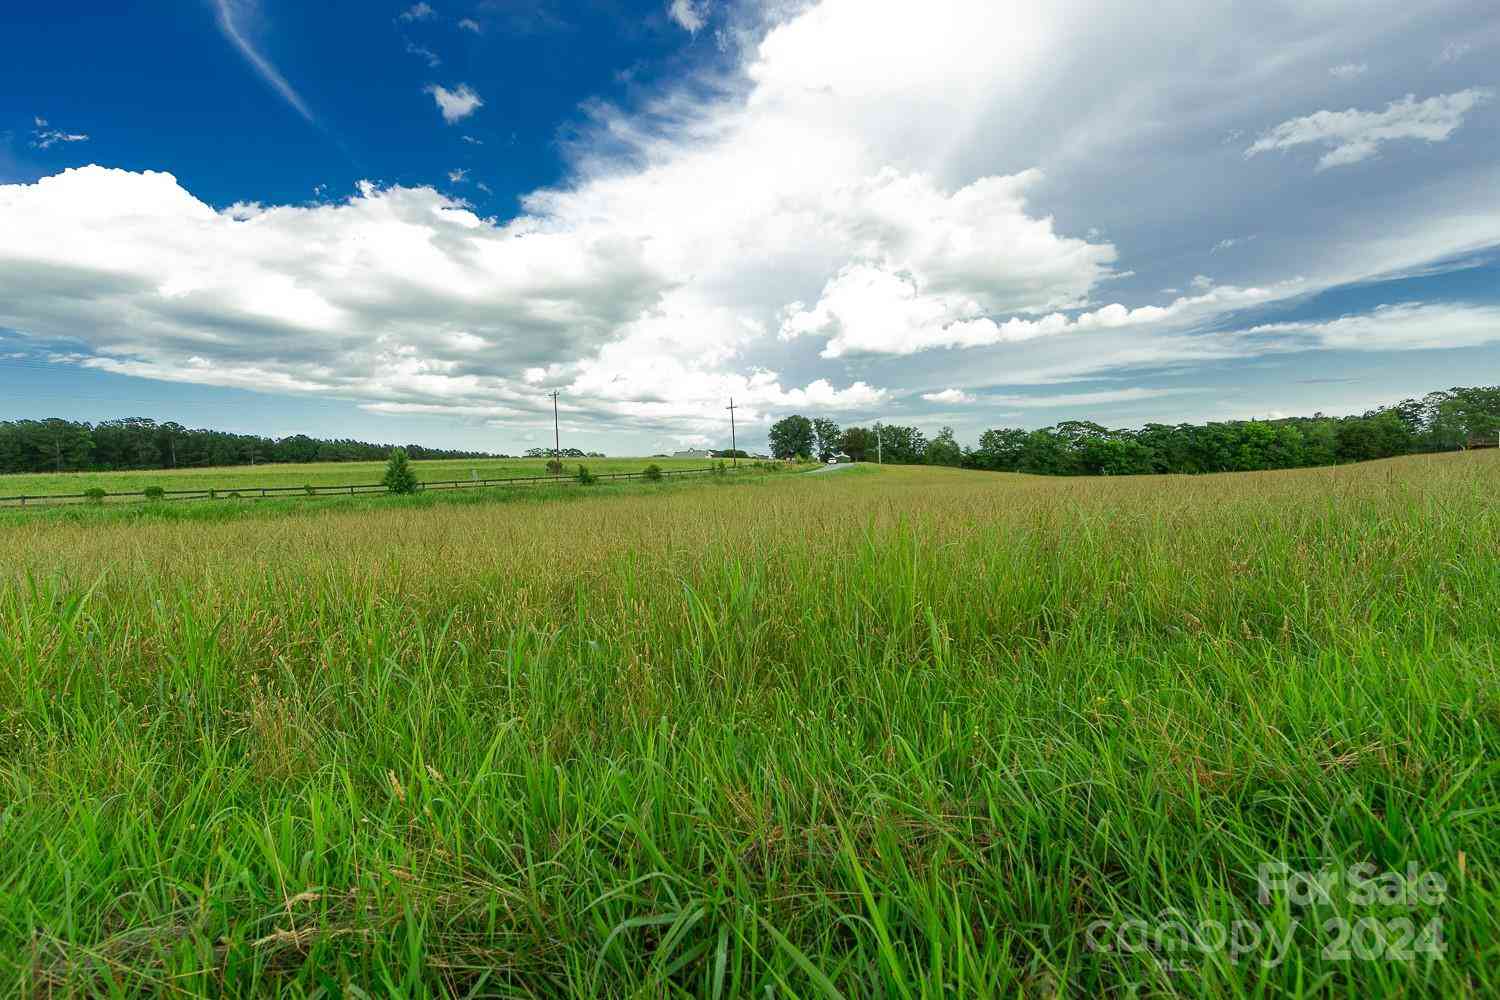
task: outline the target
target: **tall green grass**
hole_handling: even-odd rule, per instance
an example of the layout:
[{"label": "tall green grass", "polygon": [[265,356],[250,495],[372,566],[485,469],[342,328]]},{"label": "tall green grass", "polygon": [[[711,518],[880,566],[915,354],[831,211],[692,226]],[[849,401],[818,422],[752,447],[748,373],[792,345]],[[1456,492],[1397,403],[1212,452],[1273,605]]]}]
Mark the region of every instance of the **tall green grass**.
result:
[{"label": "tall green grass", "polygon": [[[872,470],[552,503],[332,508],[223,520],[41,518],[0,522],[0,967],[5,991],[109,994],[694,995],[712,996],[1489,995],[1496,991],[1500,704],[1495,658],[1500,582],[1495,457],[1456,455],[1329,470],[1184,479],[1050,480],[937,470]],[[1311,909],[1257,895],[1256,869],[1263,863],[1435,871],[1448,883],[1441,903],[1372,908],[1341,898]],[[1211,949],[1099,949],[1097,928],[1140,920],[1155,933],[1172,920],[1298,925],[1283,960]],[[1400,960],[1328,957],[1327,919],[1441,920],[1444,954]]]}]

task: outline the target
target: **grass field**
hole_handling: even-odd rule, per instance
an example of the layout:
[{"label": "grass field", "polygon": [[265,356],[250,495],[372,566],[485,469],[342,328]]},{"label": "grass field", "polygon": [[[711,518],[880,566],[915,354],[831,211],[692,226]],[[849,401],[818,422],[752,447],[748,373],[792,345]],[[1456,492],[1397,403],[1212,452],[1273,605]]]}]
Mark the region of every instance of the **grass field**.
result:
[{"label": "grass field", "polygon": [[[270,464],[166,470],[142,470],[111,472],[77,472],[0,475],[0,496],[79,494],[96,487],[111,492],[138,492],[155,485],[170,490],[216,489],[242,490],[254,487],[286,487],[379,484],[385,470],[385,462],[327,462],[302,464]],[[427,482],[460,480],[501,478],[546,475],[546,459],[472,459],[411,462],[418,479]],[[565,460],[565,471],[571,475],[581,463],[595,473],[638,472],[654,462],[664,469],[702,469],[714,465],[714,460],[697,458],[589,458]]]},{"label": "grass field", "polygon": [[[23,993],[368,995],[865,996],[1488,996],[1500,992],[1500,619],[1500,454],[1405,459],[1339,469],[1183,478],[1064,480],[928,469],[863,468],[831,476],[765,476],[571,494],[552,503],[378,500],[244,516],[211,504],[193,521],[107,510],[9,516],[0,530],[0,990]],[[1323,874],[1361,864],[1360,877],[1433,874],[1383,901],[1349,882],[1259,886],[1262,865]]]}]

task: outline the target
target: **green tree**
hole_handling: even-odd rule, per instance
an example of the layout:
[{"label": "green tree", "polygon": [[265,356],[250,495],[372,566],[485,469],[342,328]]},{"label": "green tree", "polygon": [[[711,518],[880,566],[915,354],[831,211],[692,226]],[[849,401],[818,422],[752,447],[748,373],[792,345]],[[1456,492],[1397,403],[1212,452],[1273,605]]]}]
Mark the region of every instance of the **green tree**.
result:
[{"label": "green tree", "polygon": [[398,447],[392,450],[383,479],[383,483],[391,494],[403,495],[415,493],[418,487],[418,482],[409,462],[406,450]]},{"label": "green tree", "polygon": [[770,429],[768,437],[773,456],[780,459],[788,459],[813,453],[815,434],[813,422],[804,416],[794,414],[777,421]]},{"label": "green tree", "polygon": [[871,459],[875,450],[875,437],[871,430],[861,427],[851,427],[844,430],[840,436],[838,446],[841,451],[847,454],[856,462],[863,462]]},{"label": "green tree", "polygon": [[959,467],[963,461],[963,452],[956,440],[953,429],[945,425],[936,437],[927,444],[923,458],[926,464],[931,465]]},{"label": "green tree", "polygon": [[819,461],[826,462],[839,453],[840,433],[839,424],[828,418],[820,417],[813,420],[813,428],[815,439],[815,450]]}]

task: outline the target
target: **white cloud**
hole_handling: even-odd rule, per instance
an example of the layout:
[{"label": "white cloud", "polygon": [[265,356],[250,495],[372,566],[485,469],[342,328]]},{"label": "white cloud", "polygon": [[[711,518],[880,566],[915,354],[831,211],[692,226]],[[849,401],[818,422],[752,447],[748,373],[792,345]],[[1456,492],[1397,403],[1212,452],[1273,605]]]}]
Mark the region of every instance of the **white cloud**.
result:
[{"label": "white cloud", "polygon": [[1244,245],[1256,239],[1255,234],[1247,237],[1234,237],[1222,239],[1209,250],[1211,255],[1226,251],[1235,247]]},{"label": "white cloud", "polygon": [[784,340],[812,334],[827,337],[823,358],[872,354],[906,355],[936,348],[970,348],[1020,343],[1045,337],[1099,330],[1186,323],[1219,313],[1293,295],[1302,282],[1296,279],[1270,288],[1217,286],[1200,274],[1192,283],[1204,294],[1179,298],[1165,306],[1143,306],[1131,309],[1118,302],[1072,316],[1056,311],[1034,320],[1015,316],[998,321],[976,310],[972,302],[927,293],[908,275],[857,264],[843,271],[826,286],[818,304],[810,308],[796,302],[785,312],[779,333]]},{"label": "white cloud", "polygon": [[476,137],[467,134],[462,136],[462,140],[466,143],[473,145],[482,145],[484,144],[482,140]]},{"label": "white cloud", "polygon": [[478,21],[472,18],[466,18],[458,20],[458,27],[462,30],[469,31],[476,34],[482,33],[482,27]]},{"label": "white cloud", "polygon": [[446,123],[453,124],[469,117],[485,103],[479,94],[466,84],[459,84],[453,91],[440,85],[433,84],[425,88],[425,92],[432,96]]},{"label": "white cloud", "polygon": [[430,49],[424,46],[420,46],[408,41],[406,44],[406,53],[417,56],[425,61],[430,68],[435,68],[441,65],[441,59]]},{"label": "white cloud", "polygon": [[971,394],[956,388],[949,388],[944,390],[921,394],[921,399],[930,402],[944,404],[970,404],[976,402],[976,397]]},{"label": "white cloud", "polygon": [[1132,387],[1128,388],[1096,391],[1081,393],[1069,393],[1046,395],[997,395],[988,397],[987,401],[999,405],[1043,409],[1069,407],[1085,407],[1158,398],[1190,392],[1201,391],[1196,389]]},{"label": "white cloud", "polygon": [[51,127],[46,119],[38,116],[33,118],[35,126],[31,145],[35,148],[46,150],[59,143],[68,144],[89,141],[90,137],[87,133],[71,133]]},{"label": "white cloud", "polygon": [[1273,150],[1283,150],[1306,144],[1322,145],[1331,149],[1319,159],[1317,170],[1353,164],[1376,155],[1382,143],[1404,139],[1415,139],[1433,143],[1446,141],[1463,123],[1465,116],[1477,106],[1493,98],[1495,91],[1485,88],[1471,88],[1456,93],[1441,95],[1418,102],[1412,94],[1391,103],[1381,112],[1370,112],[1351,109],[1344,111],[1319,111],[1311,115],[1286,121],[1264,133],[1244,152],[1247,158]]},{"label": "white cloud", "polygon": [[407,22],[424,21],[433,18],[436,14],[435,9],[425,2],[418,2],[397,16],[400,21]]},{"label": "white cloud", "polygon": [[447,176],[450,182],[455,184],[467,182],[469,171],[467,168],[456,168],[448,171]]},{"label": "white cloud", "polygon": [[1346,82],[1354,80],[1364,75],[1368,70],[1368,64],[1347,62],[1330,68],[1328,72],[1334,78]]},{"label": "white cloud", "polygon": [[669,0],[667,10],[669,18],[685,30],[695,34],[706,24],[710,7],[710,0]]},{"label": "white cloud", "polygon": [[258,13],[257,0],[214,0],[221,32],[238,48],[243,56],[270,86],[300,114],[311,123],[315,118],[302,98],[274,66],[251,43],[242,26],[242,21]]},{"label": "white cloud", "polygon": [[1439,63],[1450,63],[1460,60],[1474,49],[1474,44],[1466,39],[1447,43],[1440,54]]},{"label": "white cloud", "polygon": [[1244,331],[1251,337],[1283,339],[1293,346],[1305,339],[1305,346],[1326,349],[1370,351],[1389,351],[1456,348],[1500,342],[1500,306],[1459,303],[1426,304],[1422,303],[1381,305],[1370,312],[1343,316],[1330,321],[1265,324]]}]

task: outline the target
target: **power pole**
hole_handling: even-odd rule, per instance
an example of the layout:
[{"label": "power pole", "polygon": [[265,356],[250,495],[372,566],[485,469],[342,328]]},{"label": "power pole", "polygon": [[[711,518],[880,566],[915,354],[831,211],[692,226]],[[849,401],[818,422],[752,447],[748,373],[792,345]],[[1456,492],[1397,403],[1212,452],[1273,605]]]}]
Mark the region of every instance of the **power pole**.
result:
[{"label": "power pole", "polygon": [[883,443],[881,431],[881,425],[878,421],[876,426],[877,446],[877,464],[883,464]]},{"label": "power pole", "polygon": [[558,402],[559,392],[555,390],[549,394],[554,404],[554,459],[560,463],[560,434],[558,420]]},{"label": "power pole", "polygon": [[735,411],[737,408],[731,396],[728,408],[731,419],[731,433],[732,437],[731,452],[731,457],[732,465],[737,467],[737,447],[735,421]]}]

